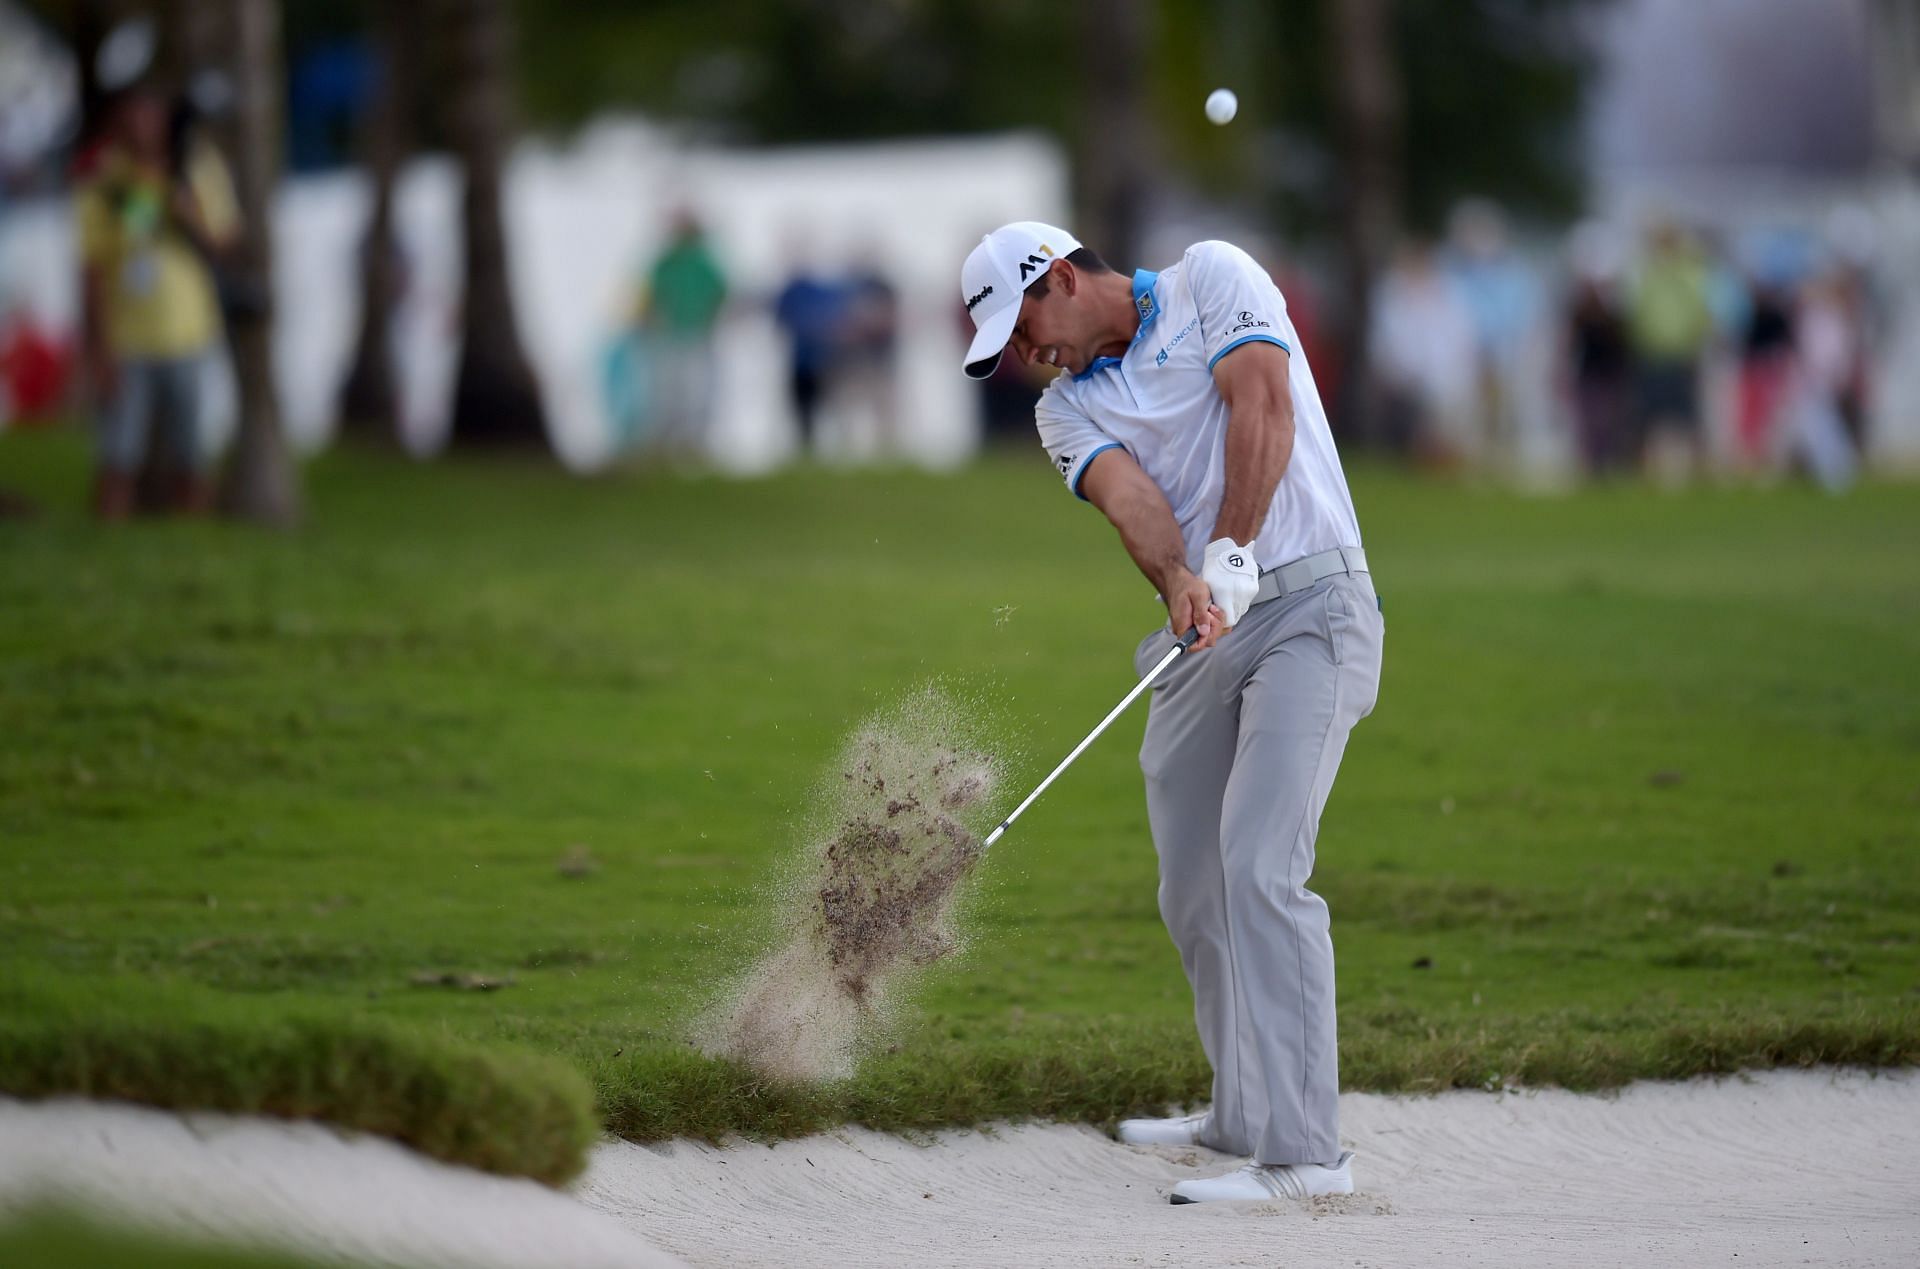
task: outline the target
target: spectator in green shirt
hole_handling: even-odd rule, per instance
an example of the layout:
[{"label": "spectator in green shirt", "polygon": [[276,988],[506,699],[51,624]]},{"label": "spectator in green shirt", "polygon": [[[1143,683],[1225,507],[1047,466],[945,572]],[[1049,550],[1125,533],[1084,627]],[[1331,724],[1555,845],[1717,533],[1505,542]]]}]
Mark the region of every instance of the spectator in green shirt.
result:
[{"label": "spectator in green shirt", "polygon": [[1701,430],[1698,390],[1702,356],[1715,327],[1708,296],[1708,263],[1677,225],[1662,222],[1651,230],[1648,252],[1633,282],[1628,298],[1628,331],[1638,366],[1639,398],[1637,447],[1650,462],[1658,460],[1661,447],[1684,446],[1696,466],[1701,456]]},{"label": "spectator in green shirt", "polygon": [[684,210],[675,216],[668,244],[650,268],[640,325],[648,340],[653,376],[653,408],[662,445],[682,457],[701,457],[710,423],[715,371],[714,333],[727,296],[727,281],[698,221]]}]

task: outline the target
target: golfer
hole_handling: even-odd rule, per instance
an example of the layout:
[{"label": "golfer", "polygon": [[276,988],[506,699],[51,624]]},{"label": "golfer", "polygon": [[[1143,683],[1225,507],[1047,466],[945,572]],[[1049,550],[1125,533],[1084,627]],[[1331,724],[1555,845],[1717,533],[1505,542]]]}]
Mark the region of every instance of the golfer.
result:
[{"label": "golfer", "polygon": [[1252,1160],[1236,1172],[1177,1184],[1173,1203],[1351,1193],[1351,1154],[1340,1150],[1334,965],[1326,903],[1309,889],[1316,834],[1350,731],[1375,705],[1384,628],[1352,504],[1321,402],[1278,289],[1247,253],[1222,241],[1199,242],[1161,272],[1116,273],[1061,227],[1021,221],[989,233],[962,266],[962,294],[977,329],[963,368],[974,379],[991,374],[1004,351],[1027,363],[1061,368],[1036,405],[1038,435],[1070,491],[1101,509],[1165,605],[1169,621],[1139,644],[1135,670],[1142,673],[1192,627],[1201,637],[1154,686],[1141,758],[1160,872],[1159,907],[1193,990],[1198,1031],[1215,1076],[1210,1111],[1183,1119],[1123,1121],[1120,1136],[1133,1144],[1203,1145]]}]

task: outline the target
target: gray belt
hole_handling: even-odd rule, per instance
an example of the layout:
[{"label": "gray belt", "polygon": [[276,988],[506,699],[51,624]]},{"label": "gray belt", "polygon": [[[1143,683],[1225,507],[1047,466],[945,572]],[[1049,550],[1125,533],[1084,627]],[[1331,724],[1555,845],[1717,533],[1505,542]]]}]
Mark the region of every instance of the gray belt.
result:
[{"label": "gray belt", "polygon": [[1253,604],[1258,604],[1302,590],[1327,577],[1337,574],[1363,574],[1368,572],[1365,554],[1360,548],[1336,547],[1262,572]]}]

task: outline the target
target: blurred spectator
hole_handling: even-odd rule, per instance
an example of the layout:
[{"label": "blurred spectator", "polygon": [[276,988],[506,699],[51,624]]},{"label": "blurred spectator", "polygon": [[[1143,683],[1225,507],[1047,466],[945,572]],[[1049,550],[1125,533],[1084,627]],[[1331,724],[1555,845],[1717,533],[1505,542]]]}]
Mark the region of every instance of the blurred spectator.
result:
[{"label": "blurred spectator", "polygon": [[1677,225],[1661,221],[1650,230],[1647,253],[1630,290],[1628,309],[1630,337],[1638,362],[1639,391],[1636,446],[1642,459],[1658,474],[1682,476],[1699,465],[1702,454],[1699,401],[1701,359],[1713,329],[1707,294],[1707,271],[1702,256]]},{"label": "blurred spectator", "polygon": [[1473,456],[1474,433],[1472,415],[1476,382],[1476,336],[1471,312],[1454,282],[1438,265],[1429,244],[1414,241],[1404,246],[1391,269],[1382,278],[1374,299],[1368,353],[1382,398],[1379,407],[1379,438],[1389,449],[1447,466]]},{"label": "blurred spectator", "polygon": [[838,352],[832,376],[833,413],[851,429],[865,430],[873,439],[876,452],[885,453],[896,448],[895,354],[898,328],[898,299],[894,288],[879,271],[868,268],[853,275],[844,283],[843,306],[836,337]]},{"label": "blurred spectator", "polygon": [[1483,200],[1469,200],[1458,207],[1450,219],[1447,267],[1471,315],[1476,343],[1475,387],[1468,458],[1512,453],[1520,428],[1515,413],[1523,396],[1520,380],[1529,336],[1537,319],[1538,295],[1532,272],[1511,248],[1505,218],[1497,206]]},{"label": "blurred spectator", "polygon": [[1701,235],[1706,274],[1705,279],[1706,301],[1711,314],[1716,337],[1728,347],[1737,348],[1743,340],[1752,315],[1753,300],[1751,284],[1736,264],[1722,234],[1708,230]]},{"label": "blurred spectator", "polygon": [[1748,325],[1742,345],[1735,423],[1735,464],[1744,471],[1757,472],[1771,467],[1777,450],[1780,420],[1790,398],[1795,376],[1794,325],[1791,299],[1781,286],[1762,283],[1752,289]]},{"label": "blurred spectator", "polygon": [[1633,368],[1625,320],[1621,310],[1614,280],[1596,267],[1577,269],[1568,329],[1578,447],[1581,461],[1589,476],[1609,475],[1626,465],[1633,417]]},{"label": "blurred spectator", "polygon": [[1752,319],[1753,297],[1750,279],[1739,264],[1725,230],[1711,225],[1701,228],[1699,238],[1704,263],[1706,302],[1712,318],[1712,334],[1704,351],[1699,398],[1703,452],[1714,462],[1737,467],[1740,397],[1745,338]]},{"label": "blurred spectator", "polygon": [[71,355],[66,344],[32,317],[23,306],[12,310],[0,324],[0,420],[18,425],[53,422],[64,399]]},{"label": "blurred spectator", "polygon": [[198,135],[172,136],[165,100],[147,88],[133,88],[112,104],[107,137],[75,200],[83,270],[86,348],[96,390],[97,468],[94,507],[102,518],[122,518],[133,510],[137,476],[156,433],[168,457],[169,502],[175,510],[204,511],[210,502],[203,388],[211,361],[220,355],[222,328],[210,258],[234,240],[239,218],[230,176],[218,153]]},{"label": "blurred spectator", "polygon": [[[1012,357],[1002,357],[989,377],[981,382],[985,431],[988,442],[1004,439],[1023,445],[1032,444],[1034,432],[1034,410],[1037,399],[1045,384],[1033,368]],[[955,311],[965,322],[969,334],[973,329],[963,306],[956,304]]]},{"label": "blurred spectator", "polygon": [[1310,274],[1298,266],[1290,256],[1262,260],[1270,277],[1282,294],[1288,316],[1300,341],[1302,354],[1311,362],[1314,383],[1324,407],[1331,415],[1337,413],[1345,372],[1344,352],[1333,339],[1327,338],[1321,289]]},{"label": "blurred spectator", "polygon": [[661,442],[670,451],[686,457],[702,454],[711,417],[714,382],[714,334],[727,294],[727,282],[698,222],[684,210],[675,216],[669,242],[650,269],[641,325],[648,337],[654,412]]},{"label": "blurred spectator", "polygon": [[1790,455],[1800,460],[1823,487],[1835,493],[1852,484],[1858,467],[1855,445],[1846,428],[1841,405],[1859,374],[1861,334],[1849,305],[1844,277],[1831,270],[1816,276],[1804,291],[1794,338],[1798,364],[1798,391],[1794,392],[1786,447]]},{"label": "blurred spectator", "polygon": [[1871,281],[1868,270],[1855,261],[1848,260],[1835,265],[1832,276],[1834,301],[1849,330],[1851,354],[1838,391],[1838,407],[1849,438],[1856,453],[1864,453],[1867,441],[1868,385],[1872,376],[1870,349],[1877,330]]},{"label": "blurred spectator", "polygon": [[821,403],[829,377],[834,370],[841,321],[846,305],[846,289],[818,276],[811,265],[800,263],[775,300],[774,315],[791,339],[789,386],[799,425],[801,451],[806,452],[813,446]]}]

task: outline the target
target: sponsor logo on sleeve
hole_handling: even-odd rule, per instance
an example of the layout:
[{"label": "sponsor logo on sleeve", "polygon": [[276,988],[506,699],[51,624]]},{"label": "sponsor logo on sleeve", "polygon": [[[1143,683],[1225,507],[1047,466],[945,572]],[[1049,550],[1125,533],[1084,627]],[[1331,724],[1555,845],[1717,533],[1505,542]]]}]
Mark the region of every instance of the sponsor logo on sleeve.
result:
[{"label": "sponsor logo on sleeve", "polygon": [[1063,454],[1055,462],[1063,477],[1067,477],[1070,473],[1076,459],[1074,454]]},{"label": "sponsor logo on sleeve", "polygon": [[1252,329],[1265,329],[1270,328],[1270,322],[1259,319],[1253,312],[1243,310],[1237,314],[1236,320],[1237,324],[1231,327],[1228,332],[1229,335]]}]

